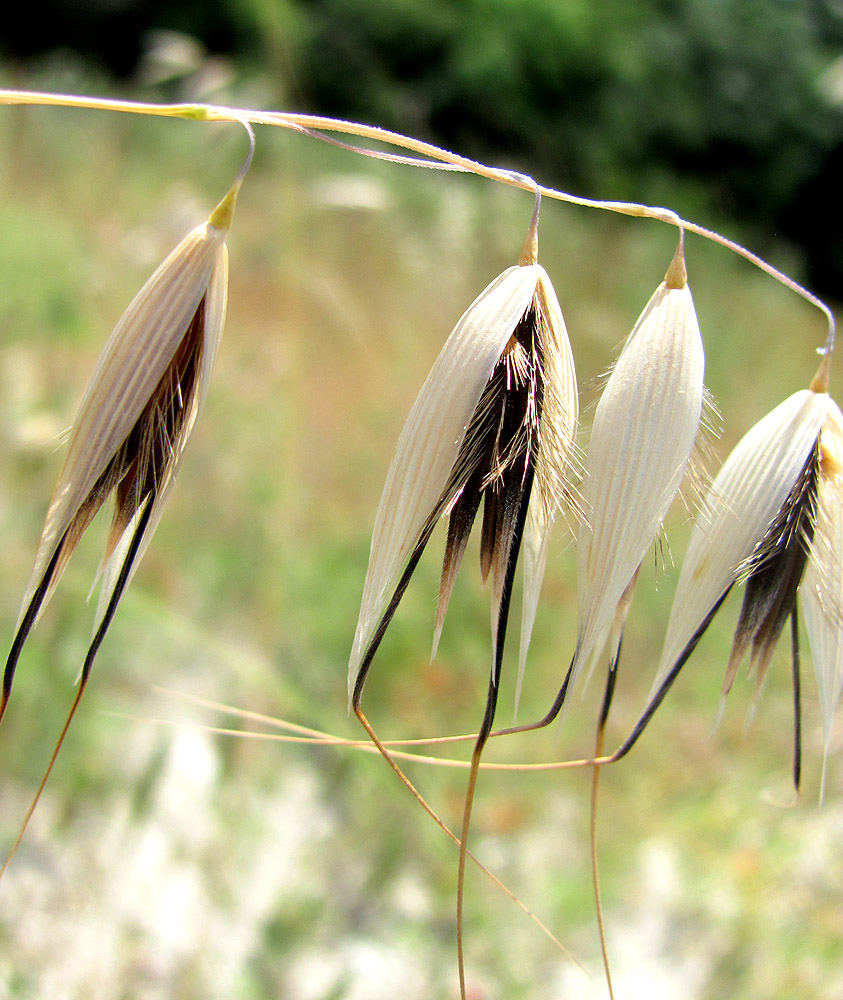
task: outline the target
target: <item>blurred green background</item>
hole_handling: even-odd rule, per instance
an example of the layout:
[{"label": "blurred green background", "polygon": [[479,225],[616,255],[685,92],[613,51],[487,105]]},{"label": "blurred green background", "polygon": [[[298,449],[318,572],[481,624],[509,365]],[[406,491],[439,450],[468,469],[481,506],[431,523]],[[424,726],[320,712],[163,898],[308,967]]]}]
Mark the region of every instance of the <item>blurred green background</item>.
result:
[{"label": "blurred green background", "polygon": [[233,68],[238,83],[264,104],[361,120],[433,140],[468,154],[541,173],[546,182],[593,197],[649,201],[745,230],[763,253],[787,240],[805,254],[808,282],[823,294],[838,298],[843,280],[843,228],[837,191],[843,162],[843,7],[839,0],[559,0],[87,0],[46,0],[20,10],[0,28],[0,50],[14,67],[69,57],[80,61],[132,87],[161,86],[173,97],[214,96]]},{"label": "blurred green background", "polygon": [[[20,852],[0,887],[0,997],[371,999],[455,997],[454,899],[457,853],[378,759],[348,749],[301,747],[214,735],[204,725],[248,725],[185,700],[194,695],[357,738],[346,712],[345,675],[377,501],[398,430],[445,336],[473,297],[517,256],[532,207],[530,197],[474,179],[376,163],[303,137],[263,128],[232,232],[229,321],[211,392],[169,508],[98,659],[92,683]],[[709,735],[737,607],[729,602],[636,750],[602,777],[600,844],[609,941],[618,998],[837,998],[843,991],[840,738],[833,746],[825,806],[815,808],[823,737],[808,662],[805,666],[805,797],[788,810],[792,720],[787,651],[779,650],[753,726],[743,732],[751,685],[737,683],[719,730]],[[61,458],[61,441],[103,343],[122,311],[157,263],[227,190],[244,153],[244,138],[231,126],[137,119],[99,112],[0,108],[0,451],[1,633],[10,637]],[[587,852],[587,773],[489,774],[481,776],[471,845],[587,967],[579,970],[503,895],[470,871],[465,944],[473,998],[604,997]],[[367,27],[363,9],[348,3],[232,7],[250,31],[203,35],[207,49],[175,50],[172,36],[151,56],[118,67],[56,49],[6,59],[3,85],[172,99],[194,94],[246,107],[316,101],[316,74],[304,75],[301,41]],[[693,238],[688,245],[689,273],[707,349],[707,381],[724,416],[720,458],[750,424],[812,376],[824,330],[818,313],[729,253]],[[435,537],[373,668],[365,704],[384,737],[416,737],[472,731],[481,716],[489,659],[488,604],[474,560],[466,560],[435,664],[428,663],[442,537]],[[661,225],[545,203],[540,256],[556,287],[574,345],[586,432],[598,382],[671,260],[675,234]],[[24,654],[0,741],[0,832],[10,845],[69,706],[94,612],[85,603],[104,536],[86,538]],[[706,223],[732,219],[713,182],[614,154],[611,171],[579,175],[556,153],[537,160],[523,131],[436,130],[456,148],[535,170],[544,182],[573,177],[587,195],[674,196]],[[651,680],[689,517],[680,503],[667,530],[670,548],[643,574],[629,626],[609,741],[621,740],[637,717]],[[549,706],[572,649],[575,603],[572,549],[561,523],[550,560],[519,719],[537,718]],[[525,46],[546,33],[515,29],[514,5],[467,4],[465,22],[450,8],[396,4],[367,19],[384,33],[393,14],[405,52],[431,32],[471,51],[485,7],[514,27],[496,42],[531,77]],[[599,691],[595,683],[553,731],[500,742],[489,759],[538,762],[588,754]],[[465,773],[413,766],[410,774],[450,825],[459,824]],[[563,9],[608,38],[636,38],[633,15],[608,7],[599,32],[580,5],[517,4],[526,21]],[[324,105],[389,125],[408,100],[384,81],[374,111]],[[799,277],[810,265],[794,240],[768,244],[773,259]],[[610,142],[567,131],[571,158]],[[815,75],[829,50],[793,45]],[[500,719],[512,711],[514,663],[509,658]],[[363,77],[335,88],[349,102],[367,91]],[[642,77],[654,72],[645,44],[634,45]],[[785,17],[802,18],[803,4],[770,4]],[[340,59],[323,48],[324,73],[340,74]],[[772,46],[764,72],[772,79],[783,51]],[[662,5],[662,25],[673,34],[675,5]],[[658,85],[678,90],[684,65]],[[781,158],[800,158],[800,141],[788,141]],[[198,31],[196,22],[157,21],[156,25]],[[436,28],[439,9],[452,12],[449,31]],[[432,135],[431,116],[405,126]],[[737,208],[733,230],[752,233]]]}]

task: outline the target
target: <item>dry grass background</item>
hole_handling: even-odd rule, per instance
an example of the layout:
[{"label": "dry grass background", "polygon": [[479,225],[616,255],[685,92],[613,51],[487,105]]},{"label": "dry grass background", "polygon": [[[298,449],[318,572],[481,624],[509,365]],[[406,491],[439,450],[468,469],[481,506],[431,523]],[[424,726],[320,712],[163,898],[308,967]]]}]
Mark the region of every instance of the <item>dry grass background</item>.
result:
[{"label": "dry grass background", "polygon": [[[471,179],[374,163],[301,137],[263,132],[232,230],[230,311],[215,380],[172,501],[95,667],[92,684],[23,846],[0,888],[0,998],[449,998],[456,994],[453,902],[457,854],[377,759],[346,749],[301,747],[213,735],[203,725],[242,725],[179,696],[209,698],[357,738],[346,712],[345,673],[378,495],[401,423],[446,334],[475,294],[517,255],[531,209],[528,197]],[[742,732],[750,686],[737,684],[721,727],[709,735],[737,603],[731,601],[640,744],[625,762],[603,772],[600,841],[609,938],[618,998],[836,998],[843,993],[841,767],[833,751],[825,807],[815,808],[822,743],[819,713],[807,662],[805,796],[794,810],[770,802],[788,798],[791,730],[788,662],[779,651],[753,727]],[[0,115],[0,586],[0,632],[10,638],[61,456],[59,441],[111,326],[158,261],[218,201],[236,171],[244,142],[237,129],[94,113],[4,109]],[[503,896],[472,872],[467,900],[467,970],[473,998],[603,997],[587,856],[587,773],[489,774],[480,777],[472,847],[560,937],[589,971],[586,976]],[[793,297],[724,252],[692,240],[687,261],[708,356],[707,379],[724,415],[720,457],[748,426],[812,375],[822,322]],[[385,737],[470,732],[480,719],[488,666],[488,600],[467,560],[435,664],[428,664],[438,570],[435,542],[372,669],[367,712]],[[674,236],[662,227],[547,203],[543,210],[540,258],[554,280],[573,344],[588,422],[594,386],[669,264]],[[102,541],[87,538],[26,650],[0,738],[0,844],[11,843],[71,699],[94,611],[84,604]],[[538,717],[549,704],[571,652],[574,605],[573,552],[559,527],[545,585],[519,718]],[[644,577],[631,617],[611,733],[619,740],[633,723],[651,680],[675,571],[669,561]],[[589,752],[596,684],[555,732],[521,737],[493,747],[489,759],[550,760]],[[460,815],[463,774],[415,767],[413,775],[449,823]],[[688,532],[680,509],[667,536],[678,565]],[[511,704],[515,665],[511,663],[500,718]]]}]

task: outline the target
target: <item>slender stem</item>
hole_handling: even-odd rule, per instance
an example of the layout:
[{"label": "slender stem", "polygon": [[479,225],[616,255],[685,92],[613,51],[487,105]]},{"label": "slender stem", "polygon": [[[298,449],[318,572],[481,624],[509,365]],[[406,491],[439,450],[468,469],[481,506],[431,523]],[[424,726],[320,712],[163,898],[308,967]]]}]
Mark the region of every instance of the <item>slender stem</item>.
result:
[{"label": "slender stem", "polygon": [[[316,131],[339,132],[408,150],[454,169],[461,169],[494,181],[534,192],[537,186],[529,177],[504,169],[491,167],[420,140],[378,127],[323,116],[288,112],[259,111],[198,104],[160,104],[42,92],[0,89],[0,105],[57,106],[123,112],[191,120],[248,122],[283,127],[306,133]],[[654,219],[679,227],[721,245],[742,257],[821,311],[827,320],[828,332],[822,352],[831,353],[835,343],[835,319],[828,306],[805,288],[741,245],[707,228],[684,219],[668,208],[629,202],[605,201],[580,197],[545,186],[538,186],[542,196],[572,204],[630,216]]]},{"label": "slender stem", "polygon": [[[590,808],[590,830],[589,834],[593,889],[595,904],[595,910],[602,957],[609,997],[614,1000],[614,995],[608,951],[600,886],[597,841],[597,817],[598,795],[600,765],[595,765],[593,769]],[[598,726],[595,743],[595,757],[601,756],[603,751],[605,728],[602,723]]]},{"label": "slender stem", "polygon": [[232,186],[238,188],[240,187],[251,165],[254,156],[256,143],[254,131],[249,121],[245,119],[239,119],[247,133],[249,145],[247,156]]},{"label": "slender stem", "polygon": [[[204,120],[208,118],[206,106],[201,104],[165,104],[86,96],[0,88],[0,105],[48,106],[67,107],[94,110],[105,110],[140,114],[161,117],[169,117],[198,120]],[[228,120],[234,120],[233,116],[244,117],[232,110]]]},{"label": "slender stem", "polygon": [[[465,869],[469,828],[480,765],[484,748],[492,731],[496,709],[514,578],[522,541],[535,473],[534,463],[531,459],[527,464],[521,485],[515,522],[510,542],[497,616],[492,667],[483,719],[479,729],[470,764],[468,785],[465,796],[458,871],[456,919],[459,979],[461,1000],[466,1000],[463,929]],[[537,221],[538,200],[534,217]]]},{"label": "slender stem", "polygon": [[793,773],[794,790],[798,796],[800,790],[801,770],[801,748],[802,744],[801,723],[801,692],[800,669],[800,657],[798,633],[797,606],[795,602],[791,614],[791,639],[793,694],[794,722]]},{"label": "slender stem", "polygon": [[[589,837],[595,910],[605,975],[610,1000],[614,1000],[614,995],[606,936],[600,886],[597,841],[597,820],[600,765],[596,763],[593,770],[590,805],[590,824]],[[606,725],[615,689],[620,649],[619,643],[610,665],[596,732],[595,745],[595,758],[599,759],[603,753]]]},{"label": "slender stem", "polygon": [[[456,846],[460,847],[460,840],[431,807],[395,761],[362,711],[358,703],[354,708],[355,714],[377,750],[413,797],[436,824]],[[575,957],[537,916],[499,879],[468,850],[465,856],[501,891],[518,906],[554,945],[584,972],[588,974],[582,965]]]}]

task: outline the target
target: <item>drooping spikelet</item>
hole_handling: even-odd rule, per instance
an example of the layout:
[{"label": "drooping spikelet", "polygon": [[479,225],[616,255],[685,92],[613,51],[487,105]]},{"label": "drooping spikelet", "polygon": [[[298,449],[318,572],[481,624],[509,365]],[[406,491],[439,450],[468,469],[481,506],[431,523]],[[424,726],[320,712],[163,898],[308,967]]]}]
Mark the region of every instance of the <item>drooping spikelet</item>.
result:
[{"label": "drooping spikelet", "polygon": [[[579,530],[577,549],[578,591],[578,626],[576,646],[569,674],[571,680],[601,645],[620,608],[627,609],[637,571],[648,549],[652,546],[683,479],[698,432],[703,401],[704,351],[690,290],[689,291],[681,240],[669,270],[637,321],[609,377],[597,407],[585,462],[585,474],[582,490],[585,518]],[[619,641],[620,621],[614,641]]]},{"label": "drooping spikelet", "polygon": [[101,567],[103,577],[93,639],[83,670],[83,682],[124,591],[156,527],[205,395],[223,328],[227,289],[227,249],[225,243],[239,187],[239,180],[206,222],[193,230],[163,262],[133,300],[107,341],[74,421],[65,461],[48,511],[32,574],[26,589],[11,651],[7,660],[0,703],[0,719],[8,702],[17,662],[28,635],[49,600],[77,544],[107,497],[114,495],[114,515]]},{"label": "drooping spikelet", "polygon": [[[724,698],[747,651],[759,689],[787,618],[793,618],[794,682],[798,683],[796,643],[797,596],[801,593],[820,694],[827,748],[834,710],[843,687],[843,417],[828,393],[829,356],[825,357],[810,388],[793,394],[755,425],[734,448],[712,485],[695,524],[680,575],[655,682],[651,692],[651,705],[661,699],[734,584],[745,584],[745,592],[723,685]],[[797,713],[793,780],[799,786],[799,721]]]},{"label": "drooping spikelet", "polygon": [[[734,448],[711,485],[697,517],[679,578],[653,690],[654,694],[691,643],[695,644],[709,619],[734,584],[741,580],[748,582],[770,567],[770,561],[794,546],[805,548],[805,540],[799,532],[804,529],[806,505],[815,492],[815,463],[818,436],[829,409],[830,399],[826,391],[813,388],[795,393],[755,425]],[[765,665],[770,643],[756,634],[756,653]],[[750,620],[745,614],[739,632],[745,632]],[[732,663],[727,683],[738,664]],[[740,649],[745,648],[745,639],[738,639]]]},{"label": "drooping spikelet", "polygon": [[448,514],[449,524],[435,628],[435,647],[470,530],[482,501],[484,508],[481,547],[481,574],[491,576],[495,661],[508,608],[507,577],[526,529],[530,539],[522,633],[530,634],[544,562],[543,552],[552,517],[567,495],[577,418],[577,398],[573,362],[561,310],[545,270],[536,262],[535,233],[532,228],[519,264],[500,275],[472,302],[446,341],[413,406],[398,441],[377,512],[359,618],[349,665],[349,698],[359,698],[370,662],[437,521]]}]

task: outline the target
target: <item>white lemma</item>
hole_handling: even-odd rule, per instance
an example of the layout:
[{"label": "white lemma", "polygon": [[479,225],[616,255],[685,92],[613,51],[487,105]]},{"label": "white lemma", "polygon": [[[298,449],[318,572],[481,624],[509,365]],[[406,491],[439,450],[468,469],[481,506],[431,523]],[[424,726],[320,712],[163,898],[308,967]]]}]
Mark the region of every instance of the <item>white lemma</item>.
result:
[{"label": "white lemma", "polygon": [[[58,544],[93,487],[133,429],[172,360],[204,298],[203,362],[194,399],[184,401],[193,408],[186,416],[183,431],[156,491],[153,510],[140,547],[133,561],[133,571],[153,533],[180,460],[185,443],[207,392],[208,378],[223,331],[226,302],[228,263],[225,239],[230,225],[239,187],[237,183],[207,221],[192,231],[170,254],[140,290],[119,321],[102,352],[75,419],[64,464],[48,512],[31,577],[24,596],[18,628]],[[107,551],[97,617],[98,625],[108,603],[143,504],[111,553]],[[61,576],[61,566],[54,574],[38,613],[39,617]]]},{"label": "white lemma", "polygon": [[592,655],[599,651],[608,630],[625,595],[648,549],[653,543],[683,479],[698,434],[703,400],[704,350],[686,274],[681,240],[671,266],[632,330],[606,384],[596,410],[586,460],[582,492],[585,517],[577,538],[578,606],[577,642],[571,669],[572,680]]},{"label": "white lemma", "polygon": [[386,604],[425,525],[445,513],[456,498],[445,493],[470,422],[485,387],[516,328],[531,307],[538,310],[546,337],[544,365],[544,404],[541,422],[541,440],[525,541],[531,553],[525,578],[526,634],[530,633],[544,561],[541,556],[555,505],[559,504],[574,446],[577,417],[577,394],[571,349],[558,300],[545,270],[535,260],[534,252],[498,276],[469,306],[450,334],[425,381],[402,430],[377,509],[359,617],[349,663],[349,695],[353,691],[362,662]]},{"label": "white lemma", "polygon": [[747,571],[747,563],[791,492],[812,452],[831,404],[827,391],[827,380],[818,375],[809,389],[798,391],[783,402],[748,431],[729,455],[706,495],[697,517],[677,585],[664,644],[651,694],[654,695],[690,642],[725,593]]},{"label": "white lemma", "polygon": [[821,797],[825,782],[826,763],[832,730],[833,716],[843,688],[843,414],[834,402],[830,401],[819,439],[819,473],[817,489],[817,508],[814,534],[809,549],[809,558],[800,588],[803,610],[818,687],[825,739]]}]

